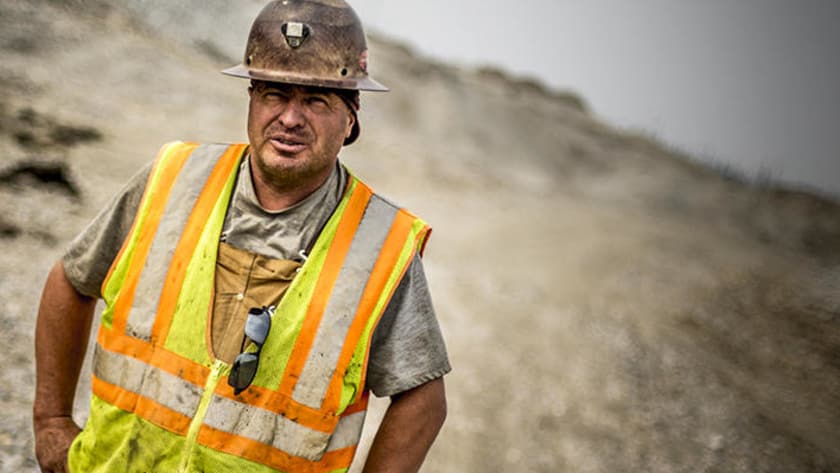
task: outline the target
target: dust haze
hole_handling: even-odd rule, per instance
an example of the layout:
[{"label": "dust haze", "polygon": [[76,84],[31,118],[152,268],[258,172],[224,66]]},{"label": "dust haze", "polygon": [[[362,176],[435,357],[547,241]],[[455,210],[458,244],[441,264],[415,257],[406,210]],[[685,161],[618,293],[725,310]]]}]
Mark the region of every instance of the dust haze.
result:
[{"label": "dust haze", "polygon": [[[747,182],[725,169],[713,169],[644,136],[618,131],[589,114],[585,99],[492,68],[468,69],[429,60],[384,37],[371,38],[371,72],[393,92],[362,96],[361,141],[343,150],[340,158],[380,192],[423,216],[435,228],[424,260],[454,369],[446,378],[450,416],[426,462],[424,472],[805,472],[840,472],[840,207],[832,200],[764,182]],[[37,304],[46,274],[70,240],[166,140],[244,141],[247,85],[217,72],[237,62],[259,2],[35,0],[0,3],[0,308],[0,414],[0,472],[35,472],[30,418],[34,383],[32,340]],[[85,372],[77,399],[76,420],[86,419],[90,371]]]}]

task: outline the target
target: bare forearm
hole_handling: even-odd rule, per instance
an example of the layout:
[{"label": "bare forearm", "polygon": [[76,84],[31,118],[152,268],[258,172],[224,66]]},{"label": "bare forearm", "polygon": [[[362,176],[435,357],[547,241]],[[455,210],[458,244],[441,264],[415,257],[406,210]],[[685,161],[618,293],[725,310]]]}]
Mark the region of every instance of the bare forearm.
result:
[{"label": "bare forearm", "polygon": [[63,473],[67,471],[67,453],[71,443],[79,432],[79,428],[73,421],[71,417],[76,385],[87,345],[95,303],[94,299],[79,294],[67,280],[62,263],[57,263],[48,276],[41,299],[35,333],[36,381],[35,401],[33,405],[33,418],[36,456],[41,470],[46,473]]},{"label": "bare forearm", "polygon": [[76,385],[87,345],[96,300],[79,294],[66,279],[63,267],[59,262],[53,268],[49,275],[43,292],[39,309],[35,335],[36,379],[36,389],[33,413],[36,426],[42,420],[71,414]]},{"label": "bare forearm", "polygon": [[393,398],[373,443],[363,473],[414,473],[419,470],[446,417],[446,404],[443,378],[439,378]]}]

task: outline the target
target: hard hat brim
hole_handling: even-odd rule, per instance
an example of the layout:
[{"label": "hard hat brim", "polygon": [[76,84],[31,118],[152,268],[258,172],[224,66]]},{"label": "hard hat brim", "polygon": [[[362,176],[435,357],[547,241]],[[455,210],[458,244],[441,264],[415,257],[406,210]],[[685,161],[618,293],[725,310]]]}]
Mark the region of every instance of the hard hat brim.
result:
[{"label": "hard hat brim", "polygon": [[261,70],[247,67],[243,64],[238,65],[222,70],[222,73],[230,76],[272,82],[340,89],[380,92],[388,92],[389,88],[369,77],[356,78],[341,80],[326,79],[307,76],[302,76],[274,71]]}]

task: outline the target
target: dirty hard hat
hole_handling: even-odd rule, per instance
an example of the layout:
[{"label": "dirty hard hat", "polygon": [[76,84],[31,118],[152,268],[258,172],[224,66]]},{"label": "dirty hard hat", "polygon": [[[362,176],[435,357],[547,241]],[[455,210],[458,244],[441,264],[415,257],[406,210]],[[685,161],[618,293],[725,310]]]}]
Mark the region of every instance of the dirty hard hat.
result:
[{"label": "dirty hard hat", "polygon": [[341,0],[275,0],[266,5],[253,23],[247,43],[243,63],[221,72],[233,76],[273,82],[352,90],[387,91],[387,87],[369,77],[367,70],[367,45],[362,25],[357,15],[347,3]]}]

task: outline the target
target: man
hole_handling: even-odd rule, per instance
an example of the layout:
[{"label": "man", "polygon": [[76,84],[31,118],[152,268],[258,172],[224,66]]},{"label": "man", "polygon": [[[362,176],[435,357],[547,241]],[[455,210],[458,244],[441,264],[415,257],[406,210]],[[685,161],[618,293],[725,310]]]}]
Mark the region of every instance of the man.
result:
[{"label": "man", "polygon": [[[358,137],[359,90],[388,90],[367,75],[367,51],[361,24],[352,9],[340,0],[277,0],[267,5],[253,24],[243,63],[223,72],[251,80],[248,122],[249,145],[165,144],[153,165],[143,170],[76,240],[50,273],[42,297],[36,330],[36,391],[34,421],[37,459],[44,472],[178,471],[295,472],[346,471],[355,454],[370,390],[392,399],[365,464],[365,472],[417,472],[445,417],[446,407],[442,376],[450,369],[425,282],[420,255],[430,230],[423,221],[378,196],[337,162],[338,150]],[[82,431],[70,418],[74,392],[90,329],[95,302],[100,296],[106,303],[97,337],[90,418]]]}]

